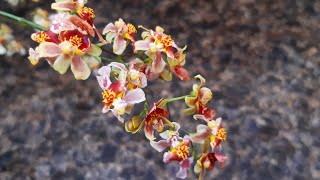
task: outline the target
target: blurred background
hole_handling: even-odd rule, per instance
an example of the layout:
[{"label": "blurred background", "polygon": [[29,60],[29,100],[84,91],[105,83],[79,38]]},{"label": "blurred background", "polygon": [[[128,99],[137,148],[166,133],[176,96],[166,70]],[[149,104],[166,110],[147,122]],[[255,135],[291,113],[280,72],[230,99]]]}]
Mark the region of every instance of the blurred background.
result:
[{"label": "blurred background", "polygon": [[[229,157],[223,169],[216,167],[213,172],[207,172],[206,179],[320,179],[320,56],[319,49],[320,35],[320,0],[227,0],[223,1],[211,0],[89,0],[88,6],[94,9],[97,16],[95,23],[101,31],[107,23],[123,18],[125,22],[152,28],[161,25],[180,47],[187,45],[187,68],[192,76],[201,73],[207,80],[207,87],[213,90],[214,98],[211,105],[223,119],[223,126],[227,129],[228,139],[223,145],[223,152]],[[64,75],[59,75],[44,60],[36,66],[31,66],[26,54],[29,47],[35,47],[36,43],[31,41],[30,36],[34,31],[20,26],[13,22],[0,17],[0,22],[8,25],[12,31],[12,36],[8,37],[9,31],[3,24],[0,34],[0,80],[0,179],[140,179],[144,180],[163,179],[174,179],[179,164],[163,164],[161,154],[152,149],[142,133],[134,135],[126,133],[122,125],[110,114],[102,114],[101,91],[93,74],[87,81],[76,81],[70,71]],[[54,1],[40,0],[36,1],[26,0],[2,0],[0,9],[32,20],[38,7],[53,13],[49,5]],[[189,92],[196,81],[183,82],[176,80],[172,83],[157,81],[150,83],[150,88],[166,97],[180,96]],[[181,123],[188,129],[194,129],[198,122],[194,122],[191,117],[182,116],[180,112],[185,106],[182,101],[171,104],[172,119]],[[188,179],[196,179],[190,170]]]}]

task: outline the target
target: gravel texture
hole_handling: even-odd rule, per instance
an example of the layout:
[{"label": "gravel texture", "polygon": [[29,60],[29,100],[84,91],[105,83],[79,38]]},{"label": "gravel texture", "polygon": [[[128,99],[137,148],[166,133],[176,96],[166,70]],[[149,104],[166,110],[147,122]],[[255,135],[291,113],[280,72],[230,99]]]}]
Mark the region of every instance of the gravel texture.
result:
[{"label": "gravel texture", "polygon": [[[320,9],[320,1],[312,0],[284,0],[280,1],[266,0],[198,0],[165,0],[159,1],[137,0],[90,0],[88,5],[94,8],[99,18],[95,21],[100,30],[108,23],[123,17],[125,21],[151,28],[160,25],[173,37],[179,46],[188,45],[187,54],[187,66],[192,76],[200,73],[207,78],[207,86],[213,90],[214,99],[211,105],[224,120],[223,124],[228,132],[228,139],[223,145],[223,149],[228,158],[224,169],[216,168],[214,172],[207,173],[206,179],[318,179],[320,175],[320,55],[319,51]],[[133,136],[126,133],[120,123],[110,114],[100,114],[102,106],[99,87],[93,75],[86,81],[75,81],[73,75],[69,72],[65,75],[59,75],[44,62],[34,67],[28,61],[26,57],[0,57],[0,179],[144,179],[149,180],[174,178],[179,165],[162,163],[162,154],[152,149],[142,133]],[[195,81],[183,82],[175,80],[172,84],[158,81],[151,83],[150,87],[165,97],[180,96],[188,92]],[[189,117],[182,116],[180,110],[185,107],[181,101],[171,105],[171,112],[174,120],[183,123],[187,129],[194,129],[197,123]],[[4,4],[0,9],[5,10],[27,17],[36,4],[31,3],[14,8]],[[10,22],[18,39],[24,40],[25,46],[35,45],[29,38],[32,30],[23,29]],[[40,7],[49,9],[50,3],[41,2]],[[196,179],[190,170],[188,179]]]}]

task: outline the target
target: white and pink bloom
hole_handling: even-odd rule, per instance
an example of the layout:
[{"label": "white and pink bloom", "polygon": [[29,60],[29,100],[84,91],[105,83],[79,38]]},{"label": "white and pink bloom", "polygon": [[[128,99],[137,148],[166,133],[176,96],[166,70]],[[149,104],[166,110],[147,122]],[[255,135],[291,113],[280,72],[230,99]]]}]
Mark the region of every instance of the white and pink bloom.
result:
[{"label": "white and pink bloom", "polygon": [[109,43],[113,43],[113,52],[116,54],[121,55],[124,51],[126,48],[128,44],[128,40],[132,42],[135,42],[134,37],[134,35],[137,31],[135,27],[131,24],[130,23],[126,23],[121,19],[120,19],[114,23],[109,23],[104,29],[102,34],[105,35],[106,35],[106,41]]},{"label": "white and pink bloom", "polygon": [[213,170],[216,162],[218,162],[220,163],[220,167],[223,167],[226,157],[224,156],[220,153],[203,153],[199,159],[197,161],[194,167],[194,172],[198,174],[199,173],[200,173],[199,178],[197,179],[202,180],[205,174],[206,169]]},{"label": "white and pink bloom", "polygon": [[[149,57],[151,66],[150,71],[158,75],[163,79],[168,81],[172,79],[171,71],[178,77],[182,80],[190,80],[187,70],[182,67],[185,63],[185,55],[183,53],[186,47],[182,49],[178,47],[169,35],[165,34],[163,29],[161,27],[157,26],[155,31],[151,30],[147,30],[142,33],[143,40],[136,41],[134,47],[135,51],[145,51],[145,54]],[[166,58],[168,63],[166,69],[166,63],[162,55],[165,54],[167,58]]]},{"label": "white and pink bloom", "polygon": [[113,72],[118,75],[117,76],[116,79],[122,82],[129,89],[143,88],[147,86],[147,79],[145,74],[135,69],[135,65],[133,61],[132,60],[129,64],[129,68],[127,68],[124,64],[116,62],[112,62],[107,66],[111,67]]},{"label": "white and pink bloom", "polygon": [[53,14],[55,15],[50,16],[51,24],[50,30],[56,34],[58,34],[62,31],[71,30],[77,29],[77,28],[70,20],[71,15],[69,13],[65,13],[61,12],[62,13]]},{"label": "white and pink bloom", "polygon": [[[201,124],[197,126],[197,131],[196,133],[191,135],[191,138],[192,142],[202,144],[206,143],[210,143],[210,144],[212,151],[214,150],[216,146],[219,146],[221,142],[226,140],[227,136],[226,130],[222,127],[221,122],[221,118],[217,118],[216,120],[212,120],[202,119],[205,120],[207,123],[207,125],[205,125]],[[198,118],[203,118],[200,116],[196,116],[196,115],[193,117]],[[206,141],[207,138],[210,141]]]},{"label": "white and pink bloom", "polygon": [[151,110],[150,110],[145,118],[145,129],[144,127],[145,136],[151,141],[153,141],[155,139],[154,134],[154,130],[157,130],[158,132],[162,132],[163,130],[164,125],[174,126],[173,125],[166,117],[168,117],[169,113],[166,109],[162,108],[165,106],[167,100],[161,99],[156,103],[154,103],[154,104]]},{"label": "white and pink bloom", "polygon": [[176,173],[176,177],[183,179],[185,179],[187,176],[187,169],[191,166],[193,162],[193,158],[190,153],[190,148],[189,148],[191,141],[189,136],[187,134],[180,143],[174,147],[172,147],[169,151],[164,153],[163,157],[163,161],[164,163],[168,163],[174,161],[175,161],[179,162],[180,166],[180,168],[178,172]]},{"label": "white and pink bloom", "polygon": [[56,2],[51,4],[51,8],[56,10],[70,12],[76,12],[77,15],[71,15],[68,17],[69,21],[77,27],[79,31],[80,31],[84,34],[88,34],[93,37],[97,34],[99,39],[102,43],[106,43],[97,29],[94,25],[92,20],[96,17],[93,9],[92,8],[84,7],[87,2],[87,0],[56,0]]},{"label": "white and pink bloom", "polygon": [[39,58],[46,58],[49,64],[57,71],[61,74],[64,74],[70,66],[73,73],[76,79],[83,80],[87,79],[91,72],[90,68],[86,62],[86,57],[91,56],[97,57],[101,54],[101,50],[97,47],[91,48],[95,45],[92,45],[88,37],[77,30],[70,30],[62,31],[58,34],[56,34],[50,30],[40,32],[32,34],[32,39],[40,44],[35,50],[31,49],[29,50],[30,54],[29,59],[32,64],[36,64],[39,60]]},{"label": "white and pink bloom", "polygon": [[161,27],[157,26],[155,31],[151,30],[145,31],[142,34],[142,38],[145,40],[140,40],[135,42],[134,47],[135,51],[139,51],[140,50],[145,51],[145,54],[152,60],[151,63],[151,71],[154,73],[160,74],[164,69],[166,64],[162,56],[162,53],[166,53],[167,57],[174,58],[174,48],[178,48],[174,42],[169,35],[167,35],[163,33],[164,31]]},{"label": "white and pink bloom", "polygon": [[[171,72],[175,74],[176,76],[182,80],[190,80],[189,74],[187,70],[184,68],[182,67],[185,65],[186,61],[186,55],[183,53],[186,48],[186,45],[185,47],[181,49],[182,48],[177,48],[177,52],[174,54],[174,58],[167,57],[169,58],[167,59],[170,71]],[[162,74],[162,78],[164,75],[165,74]]]},{"label": "white and pink bloom", "polygon": [[174,125],[174,130],[167,130],[159,134],[160,136],[163,140],[155,141],[150,141],[150,145],[159,152],[161,152],[165,149],[171,147],[176,147],[180,144],[180,140],[184,139],[180,137],[179,134],[180,125],[178,123],[174,122],[171,123]]},{"label": "white and pink bloom", "polygon": [[98,74],[97,79],[100,86],[103,90],[102,94],[104,106],[102,112],[105,113],[109,111],[110,111],[117,117],[119,121],[124,122],[124,118],[120,116],[125,114],[125,113],[129,114],[131,111],[134,104],[139,103],[145,101],[145,94],[141,88],[137,88],[128,90],[123,81],[119,80],[113,83],[110,79],[111,67],[109,66],[103,66],[98,70]]},{"label": "white and pink bloom", "polygon": [[174,48],[178,48],[174,41],[173,41],[169,35],[165,34],[163,29],[159,26],[157,26],[155,31],[151,30],[144,31],[142,34],[142,38],[145,40],[140,40],[135,42],[135,49],[136,51],[140,50],[147,51],[146,54],[153,54],[157,52],[161,52],[166,53],[167,57],[174,58]]}]

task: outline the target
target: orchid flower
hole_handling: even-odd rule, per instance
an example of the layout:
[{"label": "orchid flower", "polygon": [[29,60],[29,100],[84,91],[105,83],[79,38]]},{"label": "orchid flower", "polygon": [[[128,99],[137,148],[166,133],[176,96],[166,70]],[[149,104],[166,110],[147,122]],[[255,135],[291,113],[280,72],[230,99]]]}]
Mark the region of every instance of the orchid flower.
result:
[{"label": "orchid flower", "polygon": [[220,167],[222,167],[226,158],[226,157],[219,153],[203,153],[199,159],[197,161],[194,167],[194,172],[198,174],[199,173],[200,173],[199,178],[197,179],[202,180],[205,174],[205,171],[206,169],[213,170],[216,162],[220,162]]},{"label": "orchid flower", "polygon": [[[187,70],[182,67],[185,63],[185,55],[183,53],[186,47],[182,48],[182,49],[178,47],[169,35],[164,34],[164,30],[161,27],[157,26],[155,31],[151,30],[147,30],[142,33],[142,37],[144,40],[137,41],[134,47],[136,51],[141,50],[145,51],[145,53],[151,60],[151,66],[150,71],[157,74],[163,79],[169,81],[173,78],[171,72],[172,72],[178,77],[182,80],[190,80]],[[162,56],[163,52],[167,57],[168,66],[166,68],[166,64]],[[176,50],[176,53],[173,52]]]},{"label": "orchid flower", "polygon": [[120,19],[114,23],[109,23],[104,29],[102,34],[105,35],[106,35],[106,40],[108,43],[112,43],[113,41],[113,52],[116,54],[120,55],[123,53],[127,46],[127,40],[132,41],[130,42],[135,42],[134,37],[134,35],[137,31],[135,27],[131,24],[130,23],[126,23],[121,19]]},{"label": "orchid flower", "polygon": [[56,10],[63,11],[75,12],[78,14],[76,15],[70,15],[69,19],[81,32],[86,34],[86,33],[93,37],[95,36],[95,32],[97,34],[99,39],[102,43],[106,43],[97,29],[94,25],[92,20],[96,17],[93,9],[84,6],[87,2],[87,0],[56,0],[56,3],[51,3],[51,8]]},{"label": "orchid flower", "polygon": [[130,62],[129,67],[128,69],[124,64],[116,62],[111,62],[108,66],[112,67],[114,72],[118,75],[117,80],[122,81],[125,85],[126,83],[127,88],[130,89],[143,88],[147,86],[147,79],[145,74],[135,69],[134,62]]},{"label": "orchid flower", "polygon": [[164,34],[164,30],[161,27],[157,26],[155,31],[151,30],[143,31],[142,36],[143,40],[136,41],[134,47],[136,52],[137,51],[139,50],[146,51],[145,53],[152,61],[152,65],[151,70],[153,73],[157,73],[159,74],[164,70],[165,66],[165,62],[162,56],[162,53],[166,54],[168,58],[174,58],[174,49],[175,49],[179,48],[177,46],[171,38],[171,36]]},{"label": "orchid flower", "polygon": [[[185,63],[186,61],[185,56],[187,56],[183,53],[186,48],[186,45],[185,47],[181,49],[182,48],[177,48],[177,52],[174,54],[174,58],[168,58],[168,64],[171,72],[173,72],[176,76],[182,80],[190,80],[190,78],[188,74],[188,71],[182,67]],[[164,76],[163,72],[162,75],[163,76]]]},{"label": "orchid flower", "polygon": [[39,60],[39,58],[46,58],[49,64],[57,71],[61,74],[65,73],[71,64],[71,69],[76,79],[84,80],[88,78],[91,72],[90,68],[86,62],[86,59],[91,56],[98,57],[101,53],[101,49],[91,44],[88,37],[77,30],[70,30],[62,31],[58,34],[56,34],[50,30],[35,33],[31,36],[34,41],[40,43],[38,47],[35,50],[31,49],[29,50],[30,54],[29,59],[32,64],[36,64]]},{"label": "orchid flower", "polygon": [[117,81],[113,83],[112,83],[110,79],[111,67],[109,66],[103,66],[98,70],[98,74],[97,79],[100,86],[103,90],[102,94],[104,106],[102,112],[105,113],[109,111],[109,110],[117,117],[119,121],[124,122],[124,118],[120,116],[126,113],[129,114],[131,111],[134,104],[139,103],[145,101],[145,95],[142,89],[138,88],[130,90],[127,91],[127,89],[122,81]]},{"label": "orchid flower", "polygon": [[[213,151],[216,146],[219,146],[221,142],[226,140],[227,136],[226,130],[221,126],[221,118],[217,118],[216,120],[209,120],[203,119],[207,121],[207,125],[205,125],[201,124],[197,126],[197,131],[196,133],[191,135],[191,138],[192,142],[202,144],[207,143],[205,142],[210,142],[210,145]],[[198,118],[202,118],[201,117],[194,115],[194,117]],[[205,141],[207,139],[210,141]]]},{"label": "orchid flower", "polygon": [[178,141],[184,139],[180,137],[179,134],[180,125],[178,123],[174,122],[171,123],[174,125],[174,130],[167,130],[159,134],[163,139],[156,142],[154,141],[150,141],[150,145],[159,152],[161,152],[165,149],[172,146],[172,147],[176,147],[180,142]]},{"label": "orchid flower", "polygon": [[56,34],[59,34],[61,31],[70,30],[78,29],[77,28],[70,20],[71,15],[68,13],[61,13],[63,12],[55,14],[51,16],[50,17],[51,23],[52,25],[50,29],[50,30]]},{"label": "orchid flower", "polygon": [[167,102],[163,99],[161,99],[156,103],[154,103],[154,104],[151,110],[150,110],[145,118],[145,129],[144,127],[145,136],[151,141],[153,141],[155,139],[154,134],[154,130],[158,130],[156,131],[161,132],[163,131],[163,126],[166,125],[173,126],[173,124],[166,118],[169,114],[169,112],[165,109],[163,108],[166,103]]},{"label": "orchid flower", "polygon": [[148,80],[154,80],[159,77],[159,74],[157,73],[155,73],[151,71],[152,65],[147,63],[144,63],[141,59],[137,58],[133,60],[132,59],[131,63],[137,71],[142,72],[145,74]]},{"label": "orchid flower", "polygon": [[163,157],[163,161],[164,163],[168,163],[174,161],[178,161],[180,165],[180,169],[179,170],[176,174],[176,177],[183,179],[185,179],[187,176],[187,169],[192,165],[193,161],[193,157],[190,157],[190,152],[189,148],[191,141],[190,142],[190,138],[187,134],[185,137],[184,135],[183,141],[174,147],[172,147],[169,151],[164,153]]},{"label": "orchid flower", "polygon": [[184,113],[187,114],[192,114],[197,113],[204,116],[208,119],[212,119],[215,115],[215,111],[207,106],[207,104],[212,98],[212,93],[210,89],[206,87],[203,87],[205,83],[205,79],[200,75],[194,76],[200,80],[200,85],[194,84],[193,86],[193,90],[190,95],[185,98],[185,102],[186,104],[189,108],[184,110]]}]

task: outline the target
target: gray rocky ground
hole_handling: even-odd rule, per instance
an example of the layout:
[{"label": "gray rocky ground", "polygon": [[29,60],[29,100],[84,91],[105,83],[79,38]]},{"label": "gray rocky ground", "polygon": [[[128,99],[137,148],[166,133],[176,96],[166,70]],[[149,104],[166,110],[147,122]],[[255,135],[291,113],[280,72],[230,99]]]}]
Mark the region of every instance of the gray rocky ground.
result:
[{"label": "gray rocky ground", "polygon": [[[161,24],[180,46],[187,44],[187,67],[192,75],[203,74],[207,79],[207,86],[214,91],[214,100],[211,105],[224,120],[223,124],[228,132],[228,139],[222,147],[228,159],[223,169],[216,168],[214,172],[208,174],[205,179],[319,179],[320,175],[320,56],[319,49],[320,35],[320,2],[315,0],[284,0],[280,1],[264,0],[238,0],[214,1],[172,0],[168,1],[124,0],[113,1],[90,0],[89,5],[95,9],[98,18],[96,22],[101,29],[109,22],[121,18],[136,25],[141,24],[151,28]],[[177,164],[166,165],[162,163],[162,155],[151,148],[142,133],[134,136],[126,133],[121,125],[109,114],[101,114],[101,104],[100,90],[94,77],[86,81],[75,81],[71,73],[62,76],[52,70],[45,62],[35,67],[31,66],[26,57],[0,57],[0,179],[165,179],[172,178],[178,169]],[[188,92],[195,81],[185,83],[178,81],[171,84],[156,81],[149,87],[165,96],[178,96]],[[180,103],[173,103],[171,111],[173,118],[191,129],[196,125],[191,118],[183,116],[179,113],[184,106]],[[37,5],[31,4],[14,8],[4,4],[0,9],[26,16]],[[23,40],[26,46],[34,45],[28,38],[32,32],[12,24],[18,39]],[[49,9],[50,3],[42,3],[41,7]],[[194,175],[190,172],[189,179],[195,179]]]}]

